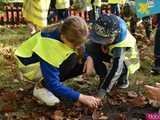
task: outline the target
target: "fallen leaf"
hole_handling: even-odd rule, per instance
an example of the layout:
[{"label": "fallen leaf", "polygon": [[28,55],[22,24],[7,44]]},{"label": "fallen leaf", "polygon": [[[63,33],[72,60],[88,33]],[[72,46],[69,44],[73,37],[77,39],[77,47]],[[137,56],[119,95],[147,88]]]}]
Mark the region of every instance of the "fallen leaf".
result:
[{"label": "fallen leaf", "polygon": [[3,106],[1,111],[5,113],[13,112],[14,110],[12,106],[10,105],[5,105]]},{"label": "fallen leaf", "polygon": [[144,80],[137,80],[136,83],[136,85],[140,85],[144,83]]},{"label": "fallen leaf", "polygon": [[108,117],[103,115],[103,116],[100,117],[99,120],[108,120]]},{"label": "fallen leaf", "polygon": [[76,111],[80,111],[78,112],[83,111],[85,105],[79,102],[75,102],[73,108],[71,108],[75,110]]},{"label": "fallen leaf", "polygon": [[18,83],[20,81],[16,79],[13,80],[14,83]]},{"label": "fallen leaf", "polygon": [[92,120],[92,117],[89,115],[85,115],[81,116],[82,117],[78,120]]},{"label": "fallen leaf", "polygon": [[124,103],[126,103],[127,102],[126,97],[120,97],[120,100]]},{"label": "fallen leaf", "polygon": [[160,107],[160,102],[156,100],[150,99],[149,100],[149,104],[153,105],[151,106],[158,108],[156,107]]},{"label": "fallen leaf", "polygon": [[16,100],[17,96],[16,92],[7,92],[4,96],[4,100],[8,101],[9,100],[12,102]]},{"label": "fallen leaf", "polygon": [[19,88],[19,91],[24,91],[24,89],[23,88]]},{"label": "fallen leaf", "polygon": [[125,114],[118,114],[115,119],[116,120],[128,120]]},{"label": "fallen leaf", "polygon": [[100,111],[95,110],[92,114],[92,119],[95,120],[99,120],[101,114]]},{"label": "fallen leaf", "polygon": [[51,115],[51,119],[54,120],[63,120],[64,119],[63,114],[61,110],[58,110],[54,111],[55,112]]},{"label": "fallen leaf", "polygon": [[115,96],[119,94],[119,90],[118,92],[117,90],[114,86],[109,94],[111,96]]},{"label": "fallen leaf", "polygon": [[146,104],[145,97],[143,96],[139,96],[137,97],[132,99],[128,99],[129,104],[130,104],[134,107],[142,107]]},{"label": "fallen leaf", "polygon": [[107,100],[110,105],[119,105],[123,102],[121,101],[115,100],[108,98]]},{"label": "fallen leaf", "polygon": [[129,91],[127,92],[128,96],[129,97],[134,98],[138,97],[137,93],[133,91]]}]

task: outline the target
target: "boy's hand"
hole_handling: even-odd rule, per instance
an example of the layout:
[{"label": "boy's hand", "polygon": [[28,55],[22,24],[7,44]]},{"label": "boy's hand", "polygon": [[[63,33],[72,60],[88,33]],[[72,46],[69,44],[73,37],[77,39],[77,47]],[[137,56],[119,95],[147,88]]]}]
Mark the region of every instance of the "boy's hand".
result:
[{"label": "boy's hand", "polygon": [[100,105],[102,105],[101,99],[91,96],[80,94],[79,101],[84,104],[88,106],[93,109],[97,109]]},{"label": "boy's hand", "polygon": [[148,94],[150,98],[155,100],[160,101],[160,87],[158,82],[156,85],[156,87],[147,85],[145,85],[145,89],[146,89]]},{"label": "boy's hand", "polygon": [[156,83],[156,87],[160,88],[160,83]]},{"label": "boy's hand", "polygon": [[93,71],[94,67],[93,63],[93,59],[89,56],[88,56],[86,61],[85,61],[83,69],[83,73],[85,73],[87,75],[91,74]]}]

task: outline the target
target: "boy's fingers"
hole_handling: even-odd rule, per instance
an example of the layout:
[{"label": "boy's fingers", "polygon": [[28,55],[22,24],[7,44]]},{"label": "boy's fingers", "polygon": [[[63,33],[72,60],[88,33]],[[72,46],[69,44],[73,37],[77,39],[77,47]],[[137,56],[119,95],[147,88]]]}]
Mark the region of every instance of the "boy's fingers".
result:
[{"label": "boy's fingers", "polygon": [[156,83],[156,87],[160,88],[160,83]]},{"label": "boy's fingers", "polygon": [[149,85],[145,85],[143,86],[147,89],[145,90],[153,90],[154,88],[154,87]]},{"label": "boy's fingers", "polygon": [[160,88],[147,85],[145,85],[145,87],[149,95],[149,97],[155,100],[157,100],[159,97]]},{"label": "boy's fingers", "polygon": [[84,64],[83,71],[84,74],[86,71],[86,64]]},{"label": "boy's fingers", "polygon": [[147,91],[149,95],[152,95],[153,87],[148,85],[146,85],[144,86]]},{"label": "boy's fingers", "polygon": [[98,98],[96,98],[97,108],[99,105],[100,107],[102,103],[100,99]]},{"label": "boy's fingers", "polygon": [[92,103],[91,109],[92,108],[96,108],[97,106],[96,102]]},{"label": "boy's fingers", "polygon": [[159,88],[160,89],[159,87],[149,86],[150,85],[145,85],[145,87],[148,91],[152,91],[154,93],[156,90],[157,92]]},{"label": "boy's fingers", "polygon": [[94,98],[94,103],[93,108],[96,108],[97,109],[100,104],[100,100],[98,98]]}]

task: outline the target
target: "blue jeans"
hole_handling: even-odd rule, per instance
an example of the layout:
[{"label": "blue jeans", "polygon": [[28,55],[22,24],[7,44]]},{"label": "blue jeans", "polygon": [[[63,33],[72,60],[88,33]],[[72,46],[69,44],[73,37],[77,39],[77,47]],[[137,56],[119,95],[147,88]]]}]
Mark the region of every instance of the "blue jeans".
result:
[{"label": "blue jeans", "polygon": [[[96,43],[94,43],[90,41],[86,43],[86,51],[88,54],[89,55],[93,58],[94,65],[96,73],[99,75],[100,79],[100,83],[98,87],[99,89],[101,85],[103,82],[102,88],[105,89],[109,87],[111,83],[111,82],[112,81],[108,80],[105,79],[108,72],[109,72],[109,70],[104,63],[104,62],[111,63],[112,56],[111,58],[111,56],[107,54],[102,52],[101,47],[101,45]],[[118,82],[117,84],[119,85],[123,83],[127,80],[128,80],[127,77],[128,77],[127,74],[128,69],[127,68],[125,64],[125,62],[123,68],[121,75],[120,74],[120,78],[119,76],[117,83]],[[105,83],[104,81],[105,80]]]}]

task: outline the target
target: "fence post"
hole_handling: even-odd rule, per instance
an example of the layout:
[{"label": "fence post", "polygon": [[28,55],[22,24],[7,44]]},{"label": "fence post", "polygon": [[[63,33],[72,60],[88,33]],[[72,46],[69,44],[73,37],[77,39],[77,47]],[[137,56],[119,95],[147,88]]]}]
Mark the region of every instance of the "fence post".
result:
[{"label": "fence post", "polygon": [[[7,5],[6,7],[6,22],[5,20],[6,24],[9,24],[9,9]],[[3,20],[4,20],[4,19],[3,18]]]},{"label": "fence post", "polygon": [[3,25],[4,25],[4,17],[2,15],[0,18],[0,24]]},{"label": "fence post", "polygon": [[10,10],[11,12],[11,23],[13,26],[15,22],[14,21],[14,8],[12,6]]},{"label": "fence post", "polygon": [[16,20],[15,18],[16,24],[19,24],[19,11],[20,13],[19,8],[20,7],[16,6]]},{"label": "fence post", "polygon": [[88,13],[89,12],[85,11],[84,16],[85,20],[88,21]]}]

